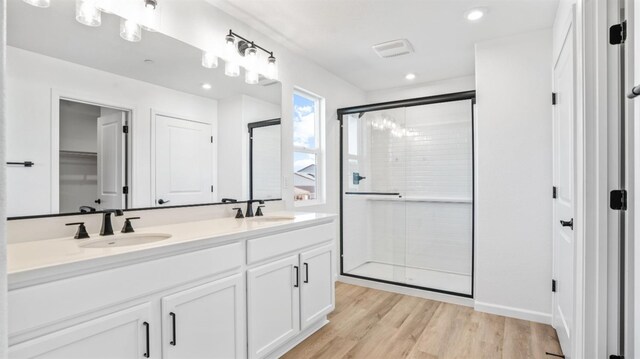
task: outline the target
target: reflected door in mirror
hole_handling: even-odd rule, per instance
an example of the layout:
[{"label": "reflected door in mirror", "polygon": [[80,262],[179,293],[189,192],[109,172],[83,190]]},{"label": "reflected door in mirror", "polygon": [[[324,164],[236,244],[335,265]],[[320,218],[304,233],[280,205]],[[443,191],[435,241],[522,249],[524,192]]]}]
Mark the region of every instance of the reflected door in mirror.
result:
[{"label": "reflected door in mirror", "polygon": [[212,162],[213,152],[213,145],[211,139],[211,125],[162,115],[155,115],[155,175],[156,179],[155,194],[155,206],[167,206],[213,202],[213,166]]},{"label": "reflected door in mirror", "polygon": [[97,178],[98,186],[98,195],[99,207],[103,209],[118,209],[125,208],[125,196],[123,189],[125,172],[124,167],[124,134],[122,129],[125,125],[126,117],[125,113],[121,112],[117,112],[103,116],[98,118],[97,138],[98,150],[98,174]]}]

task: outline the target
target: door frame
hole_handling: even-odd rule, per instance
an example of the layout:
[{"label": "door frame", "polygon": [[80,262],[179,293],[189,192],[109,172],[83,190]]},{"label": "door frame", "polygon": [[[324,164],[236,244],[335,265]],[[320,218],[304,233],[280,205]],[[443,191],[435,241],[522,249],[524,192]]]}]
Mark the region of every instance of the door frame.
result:
[{"label": "door frame", "polygon": [[[476,203],[475,197],[476,193],[475,142],[475,116],[476,90],[448,93],[438,95],[372,104],[337,109],[337,119],[340,123],[339,128],[339,217],[339,265],[339,276],[353,278],[432,292],[466,298],[474,298],[475,290],[475,225]],[[345,273],[344,268],[344,198],[345,194],[344,187],[344,115],[404,107],[408,107],[460,101],[471,100],[471,145],[472,149],[471,160],[472,178],[471,182],[472,214],[471,241],[471,290],[470,294],[461,293],[398,282]]]},{"label": "door frame", "polygon": [[133,127],[138,111],[135,105],[102,98],[98,96],[89,96],[71,91],[55,88],[51,88],[51,126],[50,131],[51,147],[50,194],[51,192],[50,203],[51,215],[59,214],[59,187],[60,183],[59,176],[60,166],[59,161],[60,139],[60,101],[63,100],[118,110],[122,111],[126,113],[126,124],[130,130],[125,135],[125,162],[124,185],[129,187],[128,193],[125,196],[125,209],[132,207],[132,194],[133,190],[131,184],[134,183],[134,174],[131,168],[135,167],[134,161],[132,141],[134,132]]},{"label": "door frame", "polygon": [[[180,120],[198,123],[209,125],[212,129],[210,134],[213,141],[215,141],[215,134],[214,123],[210,122],[196,120],[177,114],[152,108],[150,110],[150,139],[151,145],[150,162],[150,199],[149,208],[168,208],[174,206],[158,206],[156,199],[156,187],[157,183],[156,168],[156,152],[157,140],[156,131],[157,127],[156,122],[156,117],[160,116],[172,118]],[[217,175],[216,171],[217,163],[217,143],[212,141],[212,179],[214,189],[210,203],[214,203],[218,193],[217,182]],[[186,205],[180,205],[175,207],[190,206],[193,204],[188,204]]]},{"label": "door frame", "polygon": [[[281,125],[281,118],[276,118],[274,119],[266,120],[248,123],[249,143],[249,151],[248,155],[249,159],[249,199],[253,201],[253,138],[253,129],[258,128],[270,126]],[[282,200],[280,198],[275,200]]]}]

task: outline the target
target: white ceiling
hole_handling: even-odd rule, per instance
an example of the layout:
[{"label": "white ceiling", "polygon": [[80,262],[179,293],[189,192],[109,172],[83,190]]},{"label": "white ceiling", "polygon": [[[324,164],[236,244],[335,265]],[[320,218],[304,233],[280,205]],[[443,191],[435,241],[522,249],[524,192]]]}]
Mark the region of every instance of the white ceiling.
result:
[{"label": "white ceiling", "polygon": [[[206,0],[211,3],[236,16],[263,32],[271,32],[272,37],[281,39],[285,46],[310,58],[318,64],[364,90],[374,90],[402,86],[410,84],[404,77],[406,73],[413,72],[418,76],[412,83],[432,81],[474,74],[474,44],[481,41],[552,27],[558,0]],[[375,44],[402,38],[408,39],[413,45],[415,54],[381,60],[370,47]],[[464,17],[465,11],[478,6],[489,8],[488,14],[478,23],[469,23]]]},{"label": "white ceiling", "polygon": [[[8,0],[7,39],[8,45],[146,82],[188,93],[214,99],[222,99],[243,93],[278,105],[281,101],[281,84],[266,86],[245,84],[243,77],[231,78],[224,75],[223,66],[224,62],[220,61],[221,66],[216,69],[206,69],[201,66],[201,51],[187,44],[159,33],[143,32],[141,41],[137,43],[128,42],[119,37],[119,18],[114,15],[102,14],[102,26],[94,28],[82,25],[75,20],[75,0],[59,0],[51,1],[51,7],[42,9],[29,5],[20,0]],[[212,84],[212,90],[205,91],[200,86],[205,82]],[[154,60],[152,64],[144,63],[146,59]]]}]

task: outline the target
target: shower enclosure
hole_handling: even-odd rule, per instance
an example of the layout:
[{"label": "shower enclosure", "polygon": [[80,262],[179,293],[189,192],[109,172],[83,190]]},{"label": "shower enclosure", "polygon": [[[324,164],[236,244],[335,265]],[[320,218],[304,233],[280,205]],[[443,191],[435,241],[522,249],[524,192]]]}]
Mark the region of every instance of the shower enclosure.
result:
[{"label": "shower enclosure", "polygon": [[338,109],[338,118],[341,122],[340,146],[341,150],[341,243],[341,275],[348,276],[473,298],[473,233],[474,189],[473,115],[475,103],[475,90],[422,98]]}]

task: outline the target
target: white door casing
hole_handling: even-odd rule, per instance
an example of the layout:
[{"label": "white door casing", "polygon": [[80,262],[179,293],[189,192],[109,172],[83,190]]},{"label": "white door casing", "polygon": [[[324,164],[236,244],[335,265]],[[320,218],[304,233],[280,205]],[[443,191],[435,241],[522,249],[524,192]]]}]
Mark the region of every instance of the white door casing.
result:
[{"label": "white door casing", "polygon": [[155,193],[154,206],[161,206],[160,200],[169,206],[212,202],[213,166],[212,162],[213,154],[213,145],[211,141],[211,125],[162,115],[156,113],[155,118],[154,142],[155,146]]},{"label": "white door casing", "polygon": [[[552,323],[557,332],[564,355],[568,358],[572,357],[571,353],[575,326],[574,318],[575,308],[575,265],[576,249],[575,236],[573,228],[575,216],[575,165],[576,161],[575,152],[576,121],[575,94],[576,85],[575,78],[575,43],[573,23],[572,21],[567,30],[562,47],[553,67],[553,79],[556,102],[553,108],[553,178],[556,191],[553,208],[553,277],[556,282],[556,290],[553,297]],[[568,226],[566,222],[571,222],[573,226]]]},{"label": "white door casing", "polygon": [[125,148],[125,134],[122,127],[126,124],[126,113],[122,112],[118,112],[103,116],[98,118],[97,129],[97,186],[98,190],[97,197],[101,202],[98,206],[99,209],[118,209],[125,208],[125,197],[123,191],[123,187],[125,183],[125,162],[124,158]]}]

